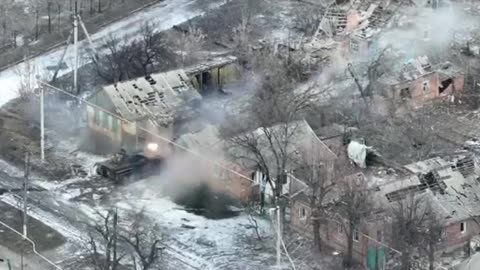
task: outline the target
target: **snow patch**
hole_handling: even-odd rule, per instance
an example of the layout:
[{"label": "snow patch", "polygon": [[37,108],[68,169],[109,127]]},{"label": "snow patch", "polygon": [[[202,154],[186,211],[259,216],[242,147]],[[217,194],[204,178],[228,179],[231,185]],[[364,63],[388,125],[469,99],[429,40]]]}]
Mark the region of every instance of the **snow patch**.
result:
[{"label": "snow patch", "polygon": [[[117,37],[121,38],[126,35],[131,40],[139,37],[139,31],[146,21],[157,25],[157,30],[162,31],[170,28],[175,25],[179,24],[204,13],[200,10],[192,10],[191,5],[197,1],[189,0],[166,0],[143,11],[138,12],[129,16],[106,27],[91,36],[93,42],[97,50],[100,50],[104,40],[113,34]],[[0,94],[0,106],[17,97],[17,90],[19,86],[20,78],[19,70],[25,70],[26,63],[21,63],[5,70],[0,73],[0,84],[2,87]],[[63,46],[31,59],[30,63],[36,67],[36,73],[45,80],[49,81],[54,72],[47,71],[47,67],[56,66],[66,46]],[[73,48],[71,45],[67,50],[64,60],[68,68],[60,70],[58,76],[60,76],[72,71],[74,61]],[[79,54],[88,56],[88,41],[84,40],[79,43]],[[87,58],[80,57],[79,66],[80,67],[90,62]],[[217,3],[208,7],[212,8],[222,5]],[[225,1],[218,1],[222,3]]]}]

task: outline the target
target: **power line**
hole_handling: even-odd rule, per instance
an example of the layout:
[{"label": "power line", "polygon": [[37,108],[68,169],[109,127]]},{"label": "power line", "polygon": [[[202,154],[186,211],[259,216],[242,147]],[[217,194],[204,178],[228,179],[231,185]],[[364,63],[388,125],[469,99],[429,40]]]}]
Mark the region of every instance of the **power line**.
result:
[{"label": "power line", "polygon": [[[195,151],[191,149],[181,145],[171,140],[160,135],[156,134],[149,130],[141,127],[139,127],[140,130],[145,132],[157,138],[183,150],[217,166],[220,168],[230,172],[242,178],[254,183],[255,181],[248,177],[242,174],[227,167],[219,162],[212,159],[206,159],[202,154]],[[110,115],[122,121],[130,123],[134,123],[134,122],[123,117],[102,107],[90,102],[83,98],[75,95],[65,90],[61,89],[43,81],[39,80],[39,83],[49,87],[54,90],[62,93],[68,96],[78,100]],[[366,190],[372,190],[378,187],[381,187],[395,182],[404,181],[404,179],[403,178],[391,181],[376,185]]]},{"label": "power line", "polygon": [[[141,127],[137,128],[151,135],[170,144],[198,157],[238,176],[251,182],[255,181],[246,176],[227,167],[219,162],[212,159],[207,159],[201,154],[193,150],[183,146],[171,140],[160,135],[156,134],[149,130]],[[122,121],[129,123],[134,123],[134,122],[104,108],[90,102],[85,99],[68,92],[43,81],[39,80],[39,83],[44,85],[56,91],[60,92],[87,104],[116,118]]]},{"label": "power line", "polygon": [[1,221],[0,220],[0,225],[2,225],[8,229],[12,231],[16,234],[20,236],[25,240],[31,243],[32,245],[32,251],[42,259],[54,267],[59,270],[62,270],[62,268],[61,268],[50,260],[41,254],[36,250],[36,245],[34,241],[33,241],[29,238],[11,227],[5,223]]}]

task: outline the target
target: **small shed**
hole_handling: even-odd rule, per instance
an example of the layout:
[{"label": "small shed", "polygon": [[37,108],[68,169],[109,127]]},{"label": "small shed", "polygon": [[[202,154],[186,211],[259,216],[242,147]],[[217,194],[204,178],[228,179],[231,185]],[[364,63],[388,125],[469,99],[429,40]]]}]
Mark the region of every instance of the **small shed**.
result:
[{"label": "small shed", "polygon": [[185,68],[186,75],[191,78],[191,82],[196,89],[202,94],[206,94],[214,90],[222,90],[224,85],[234,82],[240,77],[239,66],[238,68],[237,58],[233,56],[223,56],[221,57],[216,57],[211,59]]}]

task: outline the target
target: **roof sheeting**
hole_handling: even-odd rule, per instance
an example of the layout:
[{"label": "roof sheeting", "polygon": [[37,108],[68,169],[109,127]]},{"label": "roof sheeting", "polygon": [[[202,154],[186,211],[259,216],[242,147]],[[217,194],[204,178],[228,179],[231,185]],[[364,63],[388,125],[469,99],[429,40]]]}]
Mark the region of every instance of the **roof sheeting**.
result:
[{"label": "roof sheeting", "polygon": [[150,119],[161,125],[167,125],[171,124],[178,110],[196,100],[200,100],[201,96],[189,83],[189,79],[183,70],[174,70],[163,73],[153,74],[150,76],[142,77],[127,81],[118,83],[104,87],[104,91],[107,93],[115,107],[116,112],[128,120]]},{"label": "roof sheeting", "polygon": [[186,74],[191,75],[196,74],[207,71],[211,69],[220,67],[233,63],[237,61],[237,58],[234,56],[226,56],[222,57],[217,57],[194,65],[184,68]]},{"label": "roof sheeting", "polygon": [[[425,206],[429,205],[446,224],[461,221],[480,216],[480,183],[476,178],[476,174],[472,173],[465,173],[456,161],[448,161],[440,158],[436,158],[404,166],[413,173],[402,180],[396,180],[381,186],[376,193],[379,203],[385,209],[385,205],[395,205],[387,199],[388,195],[403,190],[417,198],[421,198],[422,202]],[[430,172],[434,172],[436,178],[439,183],[439,189],[422,183],[421,177]]]},{"label": "roof sheeting", "polygon": [[[236,158],[247,167],[255,166],[252,161],[257,159],[252,152],[239,145],[234,141],[247,139],[256,145],[257,150],[260,152],[270,170],[275,170],[276,166],[276,155],[280,155],[289,159],[287,170],[295,170],[295,162],[299,162],[302,159],[308,162],[315,162],[332,161],[337,158],[336,154],[331,151],[316,135],[310,126],[305,120],[289,122],[288,124],[279,124],[266,128],[259,128],[253,131],[236,136],[226,143],[226,149],[232,157]],[[283,147],[286,140],[287,142],[287,147]],[[286,153],[279,153],[285,150]]]}]

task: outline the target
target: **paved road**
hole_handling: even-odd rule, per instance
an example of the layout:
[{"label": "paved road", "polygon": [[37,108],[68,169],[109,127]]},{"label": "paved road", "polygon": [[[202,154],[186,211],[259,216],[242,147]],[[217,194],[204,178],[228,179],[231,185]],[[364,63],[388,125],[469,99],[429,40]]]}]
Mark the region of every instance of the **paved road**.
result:
[{"label": "paved road", "polygon": [[[200,9],[194,4],[202,0],[166,0],[144,10],[131,15],[106,27],[98,32],[92,35],[93,41],[98,50],[102,44],[102,40],[112,35],[119,37],[127,36],[132,39],[136,36],[145,22],[155,23],[158,30],[165,30],[203,13],[205,11]],[[26,63],[20,63],[18,65],[5,70],[0,73],[0,106],[17,96],[17,91],[20,81],[20,74],[25,74],[28,69]],[[47,80],[51,78],[52,73],[46,70],[47,67],[57,65],[65,48],[66,47],[62,46],[47,53],[32,59],[31,62],[35,67],[34,72]],[[67,52],[65,62],[69,68],[61,71],[59,75],[64,74],[71,71],[73,66],[73,50],[71,46]],[[85,40],[80,43],[80,55],[87,55],[88,42]],[[89,59],[80,59],[80,66],[88,63]],[[213,3],[223,3],[223,0],[219,0]],[[212,4],[212,8],[216,6]]]}]

